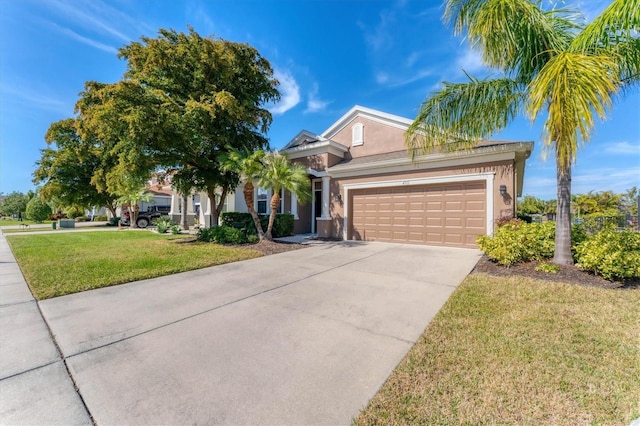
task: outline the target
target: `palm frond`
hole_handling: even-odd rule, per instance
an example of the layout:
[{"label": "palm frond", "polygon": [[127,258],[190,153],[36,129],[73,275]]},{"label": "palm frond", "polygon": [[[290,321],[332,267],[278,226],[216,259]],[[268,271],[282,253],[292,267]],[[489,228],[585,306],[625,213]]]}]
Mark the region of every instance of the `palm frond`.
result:
[{"label": "palm frond", "polygon": [[573,31],[578,27],[574,19],[575,12],[567,9],[556,9],[549,11],[544,11],[537,2],[526,0],[448,0],[444,18],[454,22],[456,32],[460,33],[465,29],[472,45],[482,51],[484,64],[497,68],[522,81],[529,81],[557,51],[562,50],[571,42]]},{"label": "palm frond", "polygon": [[626,43],[638,38],[640,30],[640,0],[614,0],[603,12],[584,28],[582,32],[576,36],[571,45],[572,51],[599,54],[601,49],[606,49],[621,43]]},{"label": "palm frond", "polygon": [[550,60],[545,67],[528,86],[527,114],[533,121],[545,108],[548,115],[544,125],[544,143],[546,147],[555,147],[557,162],[567,168],[575,161],[577,150],[580,144],[589,140],[591,131],[594,126],[596,117],[603,119],[612,104],[612,97],[621,84],[616,78],[618,65],[614,57],[608,55],[594,56],[568,52],[559,54]]},{"label": "palm frond", "polygon": [[508,78],[481,80],[469,77],[470,81],[466,83],[444,83],[444,88],[425,101],[418,115],[406,133],[406,144],[412,157],[429,153],[436,148],[446,151],[472,148],[481,138],[486,138],[507,126],[521,111],[524,99],[523,86]]}]

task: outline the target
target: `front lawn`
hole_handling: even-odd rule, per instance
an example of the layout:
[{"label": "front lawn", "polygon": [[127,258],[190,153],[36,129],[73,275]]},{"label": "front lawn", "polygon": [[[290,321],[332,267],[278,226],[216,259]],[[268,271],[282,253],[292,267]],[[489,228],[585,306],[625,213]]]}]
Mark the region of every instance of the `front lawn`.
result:
[{"label": "front lawn", "polygon": [[474,273],[461,284],[412,349],[356,420],[356,424],[520,424],[576,425],[581,424],[628,424],[640,415],[640,324],[639,320],[640,290],[615,290],[556,283],[520,277],[497,277]]},{"label": "front lawn", "polygon": [[34,235],[5,236],[9,243],[26,279],[36,298],[40,300],[72,293],[191,270],[257,257],[262,255],[257,251],[196,242],[180,243],[181,236],[159,235],[151,232],[139,231],[117,231],[115,232],[87,232]]}]

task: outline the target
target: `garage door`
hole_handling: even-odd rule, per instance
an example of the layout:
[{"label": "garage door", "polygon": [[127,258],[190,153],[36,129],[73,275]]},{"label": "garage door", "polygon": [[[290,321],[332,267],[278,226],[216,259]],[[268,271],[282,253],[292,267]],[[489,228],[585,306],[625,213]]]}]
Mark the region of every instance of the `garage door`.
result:
[{"label": "garage door", "polygon": [[485,181],[446,184],[357,189],[350,191],[351,215],[351,231],[350,238],[359,240],[386,241],[464,247],[476,247],[475,242],[477,236],[486,233],[486,198]]}]

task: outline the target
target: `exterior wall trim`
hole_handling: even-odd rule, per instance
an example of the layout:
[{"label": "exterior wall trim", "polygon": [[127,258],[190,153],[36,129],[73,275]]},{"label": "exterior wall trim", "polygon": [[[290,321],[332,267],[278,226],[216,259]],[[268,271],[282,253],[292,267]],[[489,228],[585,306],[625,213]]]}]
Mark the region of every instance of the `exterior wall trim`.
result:
[{"label": "exterior wall trim", "polygon": [[315,155],[327,153],[343,158],[345,153],[349,150],[347,147],[330,140],[325,140],[310,144],[283,150],[282,152],[286,154],[289,159],[295,159]]},{"label": "exterior wall trim", "polygon": [[378,174],[422,170],[447,167],[452,167],[509,160],[515,160],[517,149],[496,151],[494,148],[488,152],[486,149],[482,149],[469,153],[467,152],[463,155],[441,154],[437,154],[419,158],[413,162],[409,157],[405,158],[386,160],[351,166],[333,167],[328,169],[331,176],[335,178],[364,176],[372,174]]},{"label": "exterior wall trim", "polygon": [[349,227],[349,190],[390,187],[403,186],[409,186],[431,184],[451,183],[484,180],[486,185],[486,229],[487,235],[493,235],[493,228],[494,216],[493,218],[494,190],[493,185],[495,177],[495,172],[484,172],[461,175],[440,176],[438,177],[406,179],[356,183],[343,185],[344,193],[343,237],[343,240],[347,240]]}]

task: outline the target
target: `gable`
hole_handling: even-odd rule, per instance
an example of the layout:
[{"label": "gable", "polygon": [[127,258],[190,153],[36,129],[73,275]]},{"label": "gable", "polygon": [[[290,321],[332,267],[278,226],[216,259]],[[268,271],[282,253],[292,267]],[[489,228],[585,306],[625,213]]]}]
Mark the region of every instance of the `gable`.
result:
[{"label": "gable", "polygon": [[368,108],[356,105],[352,108],[319,136],[336,142],[349,148],[349,157],[354,158],[398,151],[406,151],[404,139],[404,134],[411,124],[412,120],[399,116]]}]

